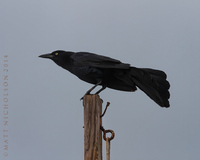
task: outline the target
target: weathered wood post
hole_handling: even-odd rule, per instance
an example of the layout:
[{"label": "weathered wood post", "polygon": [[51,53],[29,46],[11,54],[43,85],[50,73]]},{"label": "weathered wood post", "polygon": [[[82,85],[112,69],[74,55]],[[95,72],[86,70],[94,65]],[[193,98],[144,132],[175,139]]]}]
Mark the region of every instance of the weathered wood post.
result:
[{"label": "weathered wood post", "polygon": [[84,113],[84,160],[102,160],[102,132],[100,128],[101,124],[101,119],[100,117],[102,113],[102,101],[99,96],[95,94],[96,95],[85,95],[83,99]]}]

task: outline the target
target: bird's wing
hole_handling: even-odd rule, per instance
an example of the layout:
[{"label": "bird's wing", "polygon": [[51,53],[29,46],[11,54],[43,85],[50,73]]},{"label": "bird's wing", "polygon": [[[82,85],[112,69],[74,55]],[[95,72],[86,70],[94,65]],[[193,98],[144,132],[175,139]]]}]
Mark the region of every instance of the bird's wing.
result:
[{"label": "bird's wing", "polygon": [[71,58],[74,62],[74,65],[79,66],[89,66],[99,68],[111,68],[122,69],[126,69],[130,68],[130,64],[125,64],[119,61],[120,60],[113,59],[109,57],[99,55],[91,53],[85,52],[77,52],[72,55]]}]

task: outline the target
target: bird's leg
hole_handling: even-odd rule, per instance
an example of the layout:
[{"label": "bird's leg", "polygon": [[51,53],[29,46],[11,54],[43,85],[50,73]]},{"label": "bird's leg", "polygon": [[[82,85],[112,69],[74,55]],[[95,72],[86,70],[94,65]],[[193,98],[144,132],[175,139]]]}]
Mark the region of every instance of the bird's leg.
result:
[{"label": "bird's leg", "polygon": [[98,94],[106,88],[106,86],[101,86],[103,87],[94,94]]},{"label": "bird's leg", "polygon": [[102,81],[99,82],[92,87],[92,88],[88,90],[85,94],[86,95],[90,94],[91,91],[98,86],[101,82]]},{"label": "bird's leg", "polygon": [[[101,84],[102,81],[100,81],[96,84],[83,95],[89,95],[91,91],[95,88],[100,84]],[[82,100],[84,96],[80,99],[81,100]]]}]

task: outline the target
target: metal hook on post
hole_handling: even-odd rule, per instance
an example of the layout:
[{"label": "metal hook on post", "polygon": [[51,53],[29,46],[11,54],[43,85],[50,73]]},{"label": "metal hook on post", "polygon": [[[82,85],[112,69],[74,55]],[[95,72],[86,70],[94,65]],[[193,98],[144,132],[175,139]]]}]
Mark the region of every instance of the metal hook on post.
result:
[{"label": "metal hook on post", "polygon": [[109,103],[108,101],[105,109],[103,113],[100,117],[101,119],[105,114],[106,112],[109,105],[110,105],[110,101]]},{"label": "metal hook on post", "polygon": [[[104,130],[104,139],[106,142],[106,154],[107,160],[110,160],[110,142],[113,138],[114,139],[115,134],[113,130]],[[106,137],[106,133],[111,133],[111,137]]]},{"label": "metal hook on post", "polygon": [[[115,134],[113,130],[105,130],[103,131],[104,133],[104,139],[106,142],[107,138],[110,142],[113,138],[114,140]],[[106,133],[111,133],[111,137],[106,137]]]},{"label": "metal hook on post", "polygon": [[[106,154],[107,160],[110,160],[110,142],[113,138],[114,140],[115,135],[114,131],[109,129],[110,130],[105,130],[103,126],[100,126],[100,128],[103,132],[103,137],[106,142]],[[108,101],[105,109],[103,113],[100,117],[101,119],[105,114],[106,112],[108,107],[110,104]],[[111,137],[106,137],[106,134],[109,133],[111,134]]]}]

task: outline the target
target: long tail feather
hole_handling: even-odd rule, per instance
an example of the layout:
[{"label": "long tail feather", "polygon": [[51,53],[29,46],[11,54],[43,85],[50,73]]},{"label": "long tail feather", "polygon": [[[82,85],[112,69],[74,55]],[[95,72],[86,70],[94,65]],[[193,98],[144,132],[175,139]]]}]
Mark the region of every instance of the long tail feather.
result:
[{"label": "long tail feather", "polygon": [[132,79],[138,88],[139,88],[143,91],[153,100],[162,107],[164,107],[168,108],[170,105],[168,100],[170,96],[170,94],[168,90],[170,88],[170,84],[169,83],[166,79],[167,78],[166,74],[162,71],[158,70],[143,68],[139,68],[131,67],[131,75]]}]

